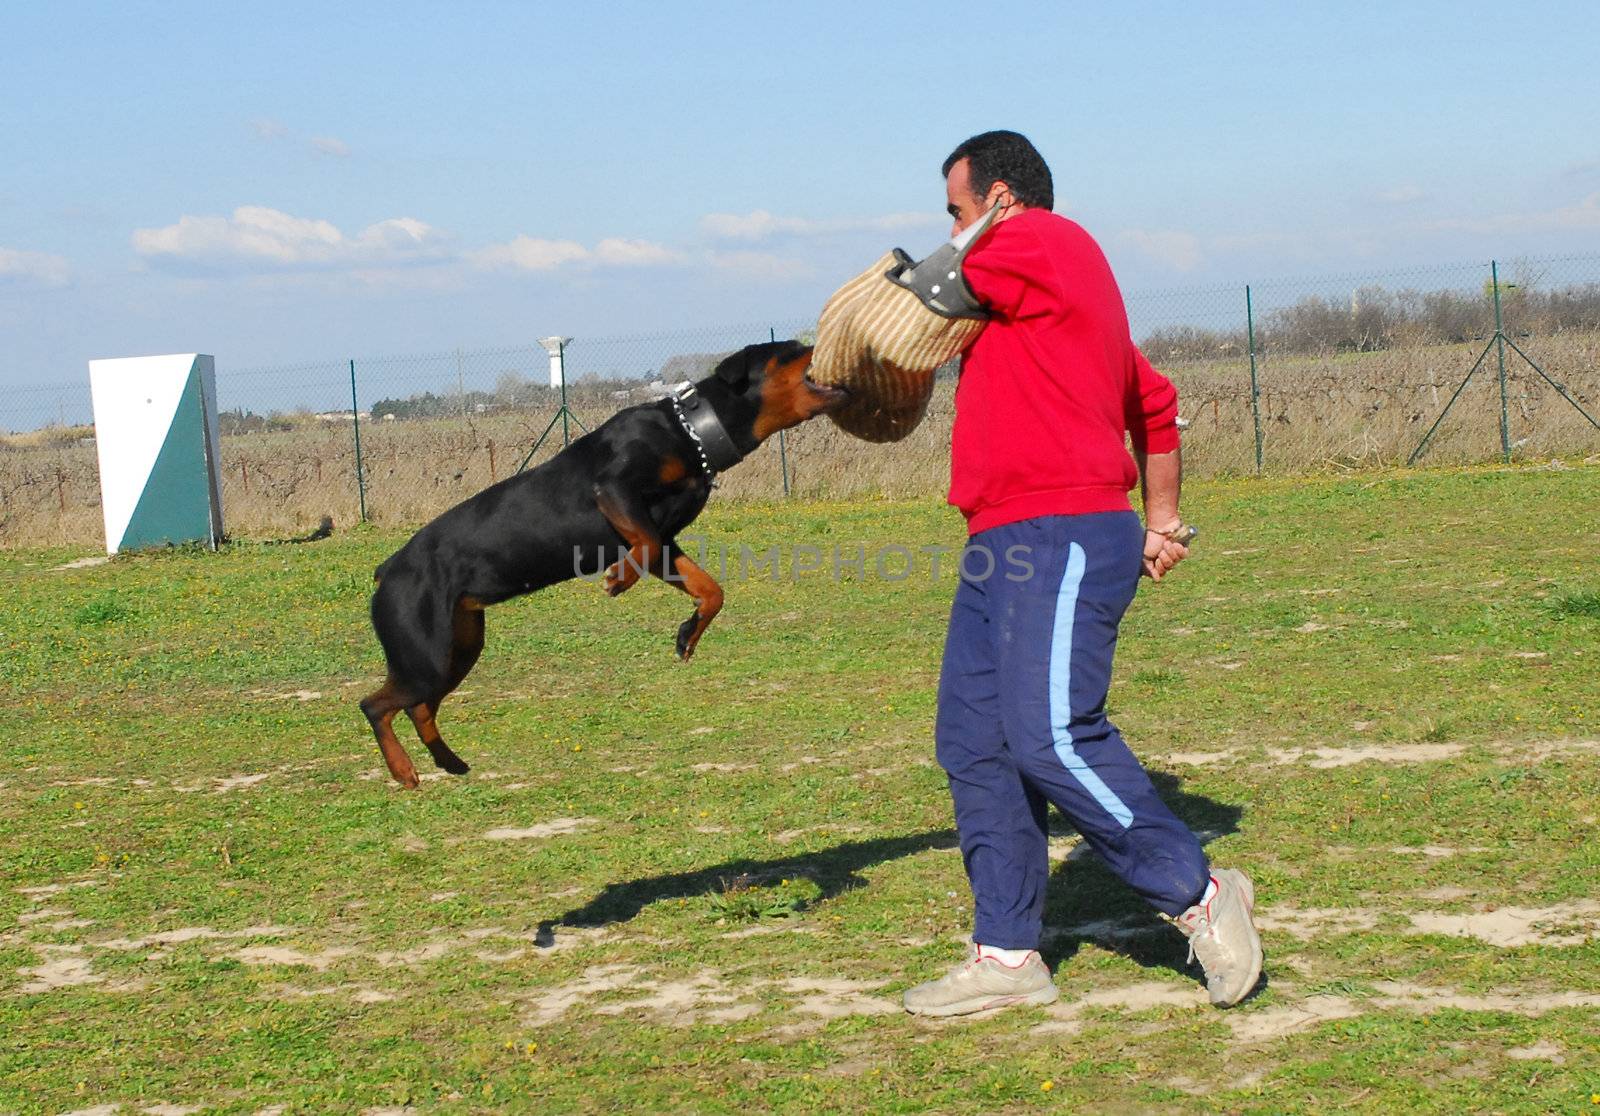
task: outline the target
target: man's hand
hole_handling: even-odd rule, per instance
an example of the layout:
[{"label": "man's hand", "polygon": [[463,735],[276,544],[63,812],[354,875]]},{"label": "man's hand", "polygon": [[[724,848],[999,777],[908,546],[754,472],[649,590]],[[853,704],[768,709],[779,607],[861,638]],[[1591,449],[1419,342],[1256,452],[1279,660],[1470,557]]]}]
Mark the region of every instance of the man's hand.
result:
[{"label": "man's hand", "polygon": [[1183,537],[1189,532],[1180,521],[1163,530],[1146,529],[1143,552],[1143,574],[1157,581],[1188,555],[1188,548],[1184,543],[1178,542],[1174,536]]}]

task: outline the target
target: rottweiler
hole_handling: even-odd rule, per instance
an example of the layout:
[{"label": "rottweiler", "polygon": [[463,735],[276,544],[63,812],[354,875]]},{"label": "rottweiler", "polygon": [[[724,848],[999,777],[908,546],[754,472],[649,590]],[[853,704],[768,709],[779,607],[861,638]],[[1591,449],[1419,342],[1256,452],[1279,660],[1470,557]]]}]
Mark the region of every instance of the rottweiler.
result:
[{"label": "rottweiler", "polygon": [[438,768],[459,776],[470,769],[444,742],[435,721],[440,704],[470,672],[483,650],[486,607],[579,576],[602,576],[605,592],[616,597],[648,571],[692,596],[695,610],[676,632],[676,654],[687,661],[724,602],[723,588],[677,546],[676,538],[706,506],[716,473],[734,465],[772,435],[845,404],[849,392],[809,380],[810,347],[792,341],[753,345],[721,361],[709,376],[663,399],[626,408],[539,466],[496,483],[432,520],[376,569],[370,616],[388,665],[386,682],[360,702],[391,775],[406,789],[419,786],[417,772],[391,726],[396,713],[405,710]]}]

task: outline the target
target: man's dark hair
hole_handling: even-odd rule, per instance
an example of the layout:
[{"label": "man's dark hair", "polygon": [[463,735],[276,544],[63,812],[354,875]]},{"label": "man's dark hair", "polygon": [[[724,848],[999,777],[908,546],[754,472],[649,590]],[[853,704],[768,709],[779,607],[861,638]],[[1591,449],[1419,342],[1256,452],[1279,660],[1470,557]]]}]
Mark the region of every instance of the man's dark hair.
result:
[{"label": "man's dark hair", "polygon": [[1013,131],[998,130],[978,134],[961,143],[944,161],[941,174],[947,178],[954,164],[964,158],[969,160],[970,183],[973,193],[982,199],[996,181],[1003,181],[1022,205],[1032,208],[1053,209],[1053,182],[1049,168],[1037,150],[1027,138]]}]

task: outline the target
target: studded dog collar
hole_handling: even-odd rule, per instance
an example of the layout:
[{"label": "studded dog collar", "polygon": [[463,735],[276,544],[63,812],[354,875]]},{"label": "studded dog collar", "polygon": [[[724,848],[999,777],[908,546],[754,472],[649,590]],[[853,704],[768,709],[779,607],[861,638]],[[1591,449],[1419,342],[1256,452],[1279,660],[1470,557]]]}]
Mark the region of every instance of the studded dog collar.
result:
[{"label": "studded dog collar", "polygon": [[710,403],[698,391],[693,383],[685,383],[674,390],[668,398],[679,422],[694,444],[705,476],[711,482],[717,473],[725,470],[740,462],[745,456],[734,443]]}]

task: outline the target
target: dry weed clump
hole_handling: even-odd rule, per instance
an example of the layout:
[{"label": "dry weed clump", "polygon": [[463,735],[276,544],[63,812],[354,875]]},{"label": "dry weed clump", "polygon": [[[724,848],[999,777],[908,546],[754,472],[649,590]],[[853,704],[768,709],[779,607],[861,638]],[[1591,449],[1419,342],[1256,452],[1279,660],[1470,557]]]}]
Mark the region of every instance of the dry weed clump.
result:
[{"label": "dry weed clump", "polygon": [[[1280,474],[1403,464],[1454,393],[1485,341],[1385,349],[1258,356],[1259,401],[1265,470]],[[551,398],[526,409],[361,424],[369,520],[381,525],[416,525],[516,469],[550,421],[556,402]],[[312,420],[223,434],[223,504],[229,535],[280,538],[305,533],[330,514],[340,528],[359,521],[353,435],[348,423]],[[783,496],[782,460],[786,455],[792,494],[799,497],[940,497],[947,488],[954,382],[939,380],[925,422],[901,443],[880,446],[858,441],[821,419],[787,433],[782,453],[776,438],[719,481],[720,499],[777,499]],[[0,546],[84,545],[102,541],[96,451],[83,428],[0,438]],[[1255,469],[1255,440],[1248,359],[1232,354],[1165,364],[1180,391],[1186,466],[1196,476],[1248,474]],[[1600,450],[1600,433],[1508,348],[1508,410],[1514,459],[1533,460]],[[1421,464],[1454,464],[1497,459],[1500,453],[1498,369],[1492,351],[1431,443]],[[1600,417],[1600,333],[1567,331],[1515,340],[1591,414]],[[641,393],[573,392],[572,409],[590,429]],[[532,463],[546,459],[562,445],[559,425]]]}]

